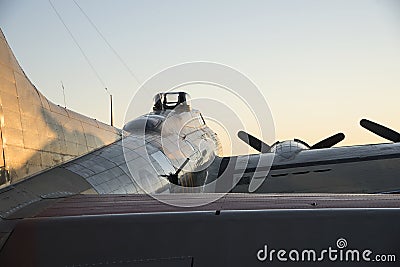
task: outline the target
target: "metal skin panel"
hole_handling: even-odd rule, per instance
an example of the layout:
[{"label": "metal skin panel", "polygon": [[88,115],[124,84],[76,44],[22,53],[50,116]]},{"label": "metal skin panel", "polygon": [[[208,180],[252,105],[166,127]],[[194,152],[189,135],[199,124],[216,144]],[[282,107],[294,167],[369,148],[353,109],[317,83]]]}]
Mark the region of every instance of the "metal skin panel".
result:
[{"label": "metal skin panel", "polygon": [[0,183],[0,187],[18,182],[37,173],[60,164],[71,159],[82,155],[120,139],[120,130],[56,105],[47,100],[32,84],[26,76],[19,65],[5,39],[3,33],[0,33],[0,95],[1,139],[2,149],[0,165],[9,171],[10,183]]}]

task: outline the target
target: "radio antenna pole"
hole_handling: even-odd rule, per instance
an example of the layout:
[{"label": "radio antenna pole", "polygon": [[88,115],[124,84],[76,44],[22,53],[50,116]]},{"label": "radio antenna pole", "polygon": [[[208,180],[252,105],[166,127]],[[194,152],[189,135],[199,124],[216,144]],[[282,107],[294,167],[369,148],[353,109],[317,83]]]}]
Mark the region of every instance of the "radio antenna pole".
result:
[{"label": "radio antenna pole", "polygon": [[111,118],[110,117],[111,125],[112,126],[114,126],[113,119],[113,98],[111,94],[110,95],[110,112],[111,110],[110,114]]},{"label": "radio antenna pole", "polygon": [[62,80],[61,82],[62,89],[63,95],[64,105],[65,109],[67,107],[66,103],[65,90]]}]

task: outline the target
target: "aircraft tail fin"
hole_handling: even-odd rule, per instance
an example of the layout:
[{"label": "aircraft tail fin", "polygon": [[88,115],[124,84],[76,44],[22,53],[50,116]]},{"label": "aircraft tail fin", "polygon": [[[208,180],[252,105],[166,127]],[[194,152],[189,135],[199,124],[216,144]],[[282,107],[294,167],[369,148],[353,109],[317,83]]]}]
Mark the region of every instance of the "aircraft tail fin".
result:
[{"label": "aircraft tail fin", "polygon": [[64,162],[87,153],[105,145],[112,143],[120,138],[120,131],[113,127],[54,104],[41,94],[24,73],[7,42],[3,33],[0,28],[0,150],[0,167],[1,171],[0,182],[0,187],[20,181],[31,175],[60,164]]}]

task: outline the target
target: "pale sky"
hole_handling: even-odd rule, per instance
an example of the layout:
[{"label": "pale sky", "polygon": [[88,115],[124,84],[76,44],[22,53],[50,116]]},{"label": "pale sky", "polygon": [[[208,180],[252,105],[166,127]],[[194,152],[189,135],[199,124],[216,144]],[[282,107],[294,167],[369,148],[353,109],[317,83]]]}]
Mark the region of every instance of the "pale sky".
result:
[{"label": "pale sky", "polygon": [[[169,66],[192,61],[210,61],[228,65],[245,74],[258,86],[267,99],[273,115],[277,140],[299,138],[311,144],[339,131],[346,133],[346,139],[341,145],[386,142],[358,126],[360,118],[368,118],[400,131],[400,2],[395,0],[279,1],[110,1],[101,0],[91,1],[76,0],[117,53],[122,57],[139,81],[133,77],[98,34],[73,1],[51,0],[115,99],[115,125],[123,127],[124,114],[135,90],[148,78]],[[30,79],[42,93],[55,103],[64,105],[60,80],[65,84],[67,108],[109,123],[108,95],[55,13],[48,0],[23,1],[0,0],[0,25],[19,62]]]}]

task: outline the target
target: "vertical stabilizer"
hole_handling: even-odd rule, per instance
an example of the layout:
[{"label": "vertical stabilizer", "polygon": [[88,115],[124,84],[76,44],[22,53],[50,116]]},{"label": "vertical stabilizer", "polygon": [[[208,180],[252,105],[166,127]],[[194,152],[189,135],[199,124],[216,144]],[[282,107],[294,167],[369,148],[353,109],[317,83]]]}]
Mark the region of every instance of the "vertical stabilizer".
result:
[{"label": "vertical stabilizer", "polygon": [[9,177],[8,181],[0,179],[0,185],[14,183],[43,170],[50,168],[73,158],[87,153],[102,146],[112,143],[120,138],[119,130],[115,128],[54,104],[41,94],[29,80],[18,63],[0,28],[0,130],[1,136],[0,145],[2,150],[0,154],[0,168],[9,170]]}]

